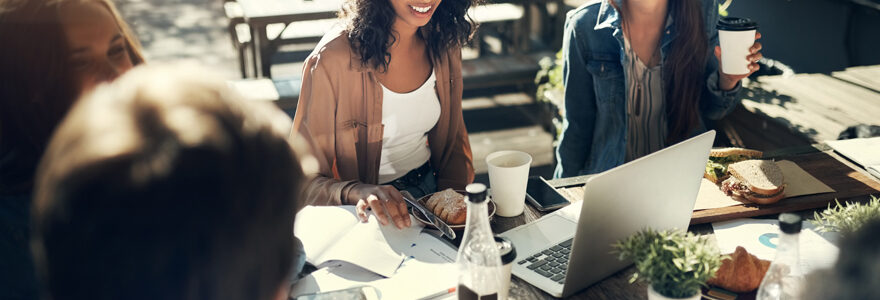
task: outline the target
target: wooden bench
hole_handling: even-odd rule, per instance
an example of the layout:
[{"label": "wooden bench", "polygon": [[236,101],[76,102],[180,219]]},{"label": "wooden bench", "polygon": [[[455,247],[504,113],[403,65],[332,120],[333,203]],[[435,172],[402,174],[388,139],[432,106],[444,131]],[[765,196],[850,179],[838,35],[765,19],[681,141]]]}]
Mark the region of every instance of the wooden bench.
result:
[{"label": "wooden bench", "polygon": [[[538,61],[545,56],[552,55],[552,53],[538,53],[527,55],[492,56],[462,61],[462,71],[464,90],[470,90],[484,88],[533,84],[535,76],[539,68]],[[253,100],[275,101],[282,109],[295,109],[296,103],[299,96],[301,83],[301,74],[288,78],[266,79],[252,79],[230,80],[229,84],[246,96]]]},{"label": "wooden bench", "polygon": [[[462,61],[462,73],[464,88],[466,90],[504,86],[526,85],[533,84],[536,73],[540,68],[538,61],[543,57],[553,55],[550,51],[531,54],[518,54],[503,56],[490,56]],[[289,78],[267,79],[246,79],[229,81],[235,86],[239,86],[238,90],[249,94],[254,92],[256,98],[264,100],[280,100],[280,106],[284,108],[294,108],[299,95],[302,75],[298,74]],[[250,82],[259,82],[259,84],[250,84]],[[273,86],[276,91],[269,91]],[[279,96],[267,97],[275,94]]]},{"label": "wooden bench", "polygon": [[540,52],[528,54],[515,54],[499,56],[488,56],[462,61],[462,74],[465,90],[473,89],[515,85],[525,85],[534,84],[535,77],[540,68],[539,62],[541,58],[554,55],[552,52]]}]

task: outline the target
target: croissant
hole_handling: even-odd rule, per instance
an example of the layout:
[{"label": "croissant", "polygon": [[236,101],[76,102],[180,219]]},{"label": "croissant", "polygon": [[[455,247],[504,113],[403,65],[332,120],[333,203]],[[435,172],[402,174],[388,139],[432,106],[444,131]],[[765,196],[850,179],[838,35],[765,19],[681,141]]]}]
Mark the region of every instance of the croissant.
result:
[{"label": "croissant", "polygon": [[464,201],[464,196],[450,188],[440,192],[435,193],[430,197],[426,203],[426,207],[445,222],[450,225],[457,225],[464,224],[466,220],[467,205]]},{"label": "croissant", "polygon": [[759,259],[755,256],[749,253],[739,245],[729,259],[725,259],[713,278],[708,281],[707,284],[718,286],[732,292],[739,293],[746,293],[756,290],[759,286],[770,265],[769,261]]}]

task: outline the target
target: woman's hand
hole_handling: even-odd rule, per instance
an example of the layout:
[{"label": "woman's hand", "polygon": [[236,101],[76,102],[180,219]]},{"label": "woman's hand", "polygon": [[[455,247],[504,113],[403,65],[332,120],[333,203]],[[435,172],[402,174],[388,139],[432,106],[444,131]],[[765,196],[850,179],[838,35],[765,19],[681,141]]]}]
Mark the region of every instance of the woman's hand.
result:
[{"label": "woman's hand", "polygon": [[363,184],[357,183],[349,192],[347,196],[349,201],[348,203],[356,202],[356,210],[358,217],[365,223],[368,219],[367,211],[372,211],[382,225],[387,225],[390,217],[398,228],[403,228],[411,226],[411,220],[407,208],[406,203],[398,190],[392,186],[388,185],[377,185]]},{"label": "woman's hand", "polygon": [[[728,91],[733,89],[739,81],[755,72],[760,68],[757,62],[764,56],[759,52],[762,48],[762,44],[756,41],[750,49],[750,55],[746,57],[750,63],[749,68],[750,72],[746,74],[736,75],[727,74],[722,72],[721,63],[721,50],[720,46],[715,46],[714,52],[718,62],[719,66],[718,70],[719,74],[719,87],[721,90]],[[761,34],[756,32],[756,40],[761,39]]]}]

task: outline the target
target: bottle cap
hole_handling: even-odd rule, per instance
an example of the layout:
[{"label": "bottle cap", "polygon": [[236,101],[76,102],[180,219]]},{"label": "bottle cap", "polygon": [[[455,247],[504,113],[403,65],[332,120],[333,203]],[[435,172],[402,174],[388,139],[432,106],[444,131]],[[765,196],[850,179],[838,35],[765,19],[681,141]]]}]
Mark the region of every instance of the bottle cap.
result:
[{"label": "bottle cap", "polygon": [[795,234],[800,232],[802,227],[802,219],[799,215],[790,213],[781,213],[778,219],[780,228],[783,233],[791,234]]},{"label": "bottle cap", "polygon": [[468,201],[475,203],[480,203],[485,202],[487,198],[486,195],[486,189],[487,189],[485,185],[481,183],[473,183],[466,186],[466,190],[468,194]]},{"label": "bottle cap", "polygon": [[494,238],[499,251],[499,255],[501,256],[502,265],[506,265],[513,262],[516,258],[516,254],[515,247],[509,239],[499,236],[495,236]]}]

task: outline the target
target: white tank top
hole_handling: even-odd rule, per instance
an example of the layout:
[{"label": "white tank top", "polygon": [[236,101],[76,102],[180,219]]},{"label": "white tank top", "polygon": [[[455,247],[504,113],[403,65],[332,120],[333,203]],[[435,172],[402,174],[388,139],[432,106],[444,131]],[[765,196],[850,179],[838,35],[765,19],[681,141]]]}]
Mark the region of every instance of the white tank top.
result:
[{"label": "white tank top", "polygon": [[384,127],[378,182],[382,184],[390,182],[403,176],[410,171],[419,167],[430,159],[431,153],[427,143],[427,134],[438,122],[441,111],[439,100],[435,91],[436,81],[433,70],[427,81],[414,91],[406,93],[396,93],[382,86],[383,90],[382,122]]}]

